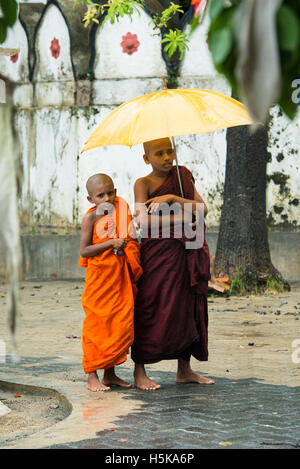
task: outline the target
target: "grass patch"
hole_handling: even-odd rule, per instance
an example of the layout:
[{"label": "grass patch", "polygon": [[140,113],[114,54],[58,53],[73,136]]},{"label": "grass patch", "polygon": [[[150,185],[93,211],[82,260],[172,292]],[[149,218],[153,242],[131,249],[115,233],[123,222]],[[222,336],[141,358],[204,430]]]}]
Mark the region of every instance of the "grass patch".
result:
[{"label": "grass patch", "polygon": [[228,295],[242,295],[246,293],[247,291],[246,284],[241,273],[241,271],[239,267],[237,271],[237,272],[230,282],[230,288],[228,292]]},{"label": "grass patch", "polygon": [[273,293],[281,293],[285,291],[284,284],[270,276],[270,277],[267,278],[266,284],[264,288],[264,293],[268,293],[266,294]]},{"label": "grass patch", "polygon": [[281,293],[285,291],[285,287],[283,282],[276,280],[273,276],[269,275],[264,282],[265,283],[258,282],[255,284],[251,284],[245,280],[245,276],[244,276],[239,268],[236,273],[232,278],[230,284],[230,288],[228,292],[228,295],[240,296],[245,295],[261,295],[265,294],[267,295],[272,294],[276,294]]}]

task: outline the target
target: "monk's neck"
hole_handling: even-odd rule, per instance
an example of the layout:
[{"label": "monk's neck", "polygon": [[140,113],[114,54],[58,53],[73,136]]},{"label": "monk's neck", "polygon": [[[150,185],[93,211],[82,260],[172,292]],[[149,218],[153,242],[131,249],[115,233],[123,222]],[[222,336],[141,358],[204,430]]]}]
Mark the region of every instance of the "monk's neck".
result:
[{"label": "monk's neck", "polygon": [[165,171],[153,170],[151,174],[149,175],[153,180],[160,181],[162,183],[165,181],[168,176],[170,172],[171,171]]}]

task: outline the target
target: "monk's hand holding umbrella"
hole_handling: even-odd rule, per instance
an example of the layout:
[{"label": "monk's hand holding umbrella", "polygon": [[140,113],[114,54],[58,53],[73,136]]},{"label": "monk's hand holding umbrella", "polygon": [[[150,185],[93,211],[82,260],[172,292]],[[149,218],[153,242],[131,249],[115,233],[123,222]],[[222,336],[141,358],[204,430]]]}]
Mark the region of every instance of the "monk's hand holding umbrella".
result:
[{"label": "monk's hand holding umbrella", "polygon": [[165,204],[171,204],[175,202],[173,194],[166,194],[166,195],[155,197],[147,200],[145,203],[146,204],[148,213],[154,213],[158,210],[160,205]]}]

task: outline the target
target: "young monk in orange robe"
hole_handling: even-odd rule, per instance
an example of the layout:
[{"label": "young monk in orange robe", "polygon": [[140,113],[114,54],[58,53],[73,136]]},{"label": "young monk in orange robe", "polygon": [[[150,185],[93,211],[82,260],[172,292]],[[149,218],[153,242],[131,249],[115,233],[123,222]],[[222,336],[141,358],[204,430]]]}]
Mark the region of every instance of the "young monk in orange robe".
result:
[{"label": "young monk in orange robe", "polygon": [[[82,223],[79,266],[87,267],[84,292],[82,296],[82,303],[85,313],[85,318],[83,324],[83,367],[88,376],[87,388],[92,391],[105,391],[110,389],[109,385],[113,384],[125,387],[132,386],[116,376],[114,367],[126,361],[127,355],[134,338],[133,312],[134,308],[134,298],[137,291],[136,284],[142,273],[140,265],[140,251],[138,242],[134,238],[135,234],[128,206],[124,199],[117,197],[113,182],[109,176],[102,174],[96,174],[87,181],[88,200],[95,205],[85,214]],[[97,373],[98,369],[104,369],[103,379],[100,383]]]}]

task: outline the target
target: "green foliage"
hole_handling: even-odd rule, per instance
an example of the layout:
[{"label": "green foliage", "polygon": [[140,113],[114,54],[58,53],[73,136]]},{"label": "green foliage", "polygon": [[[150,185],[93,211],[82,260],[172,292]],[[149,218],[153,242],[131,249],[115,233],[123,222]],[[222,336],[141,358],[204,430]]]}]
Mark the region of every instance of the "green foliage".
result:
[{"label": "green foliage", "polygon": [[268,277],[266,283],[265,290],[270,289],[280,293],[284,292],[285,288],[284,289],[284,284],[281,282],[280,282],[272,277]]},{"label": "green foliage", "polygon": [[[235,32],[235,19],[236,9],[232,5],[231,7],[223,7],[219,12],[211,21],[208,38],[209,47],[216,70],[220,73],[223,74],[230,84],[234,94],[238,95],[237,84],[234,71],[236,67],[237,55]],[[215,0],[211,0],[210,9],[214,1]]]},{"label": "green foliage", "polygon": [[282,82],[282,91],[279,104],[284,113],[292,120],[295,116],[298,108],[297,104],[292,101],[291,96],[293,90],[291,86],[292,83],[295,78],[300,77],[300,6],[298,2],[294,2],[294,0],[285,0],[278,12],[277,17],[278,37],[280,57]]},{"label": "green foliage", "polygon": [[[282,110],[289,118],[293,119],[297,113],[298,105],[292,101],[292,83],[294,79],[300,76],[300,3],[296,0],[284,0],[277,13],[277,29],[278,45],[280,57],[282,88],[280,97],[278,103]],[[229,82],[235,95],[241,99],[240,93],[237,84],[235,73],[237,58],[237,41],[235,29],[236,25],[236,16],[242,0],[233,0],[230,2],[223,0],[210,0],[209,8],[209,12],[211,20],[209,31],[209,47],[216,70],[220,73],[224,75]]]},{"label": "green foliage", "polygon": [[[106,12],[106,15],[103,21],[104,24],[108,19],[112,25],[116,20],[127,15],[131,18],[134,12],[139,13],[138,7],[141,7],[144,0],[134,1],[136,0],[108,0],[108,3],[99,5],[91,0],[79,0],[81,4],[82,2],[87,6],[87,10],[83,20],[85,27],[89,25],[91,21],[98,23],[100,23],[96,17]],[[78,0],[76,0],[74,0],[73,9],[77,6]]]},{"label": "green foliage", "polygon": [[170,3],[170,7],[164,10],[160,16],[158,15],[154,15],[153,20],[156,27],[160,29],[167,26],[169,22],[173,17],[176,13],[184,13],[184,12],[180,6],[171,2]]},{"label": "green foliage", "polygon": [[103,14],[106,10],[107,14],[103,22],[109,20],[112,25],[115,21],[115,20],[123,17],[127,14],[131,19],[134,12],[140,13],[138,7],[141,7],[144,0],[134,1],[136,0],[108,0],[108,3],[100,6],[100,13]]},{"label": "green foliage", "polygon": [[233,44],[233,36],[231,31],[229,27],[224,27],[219,29],[211,36],[210,41],[210,48],[213,58],[215,65],[218,65],[224,62],[228,56],[232,48]]},{"label": "green foliage", "polygon": [[171,30],[167,33],[165,35],[161,42],[166,44],[164,48],[164,49],[168,54],[170,58],[176,51],[178,49],[180,53],[180,60],[182,60],[184,55],[185,50],[188,49],[188,39],[187,34],[184,33],[178,29],[174,30]]},{"label": "green foliage", "polygon": [[287,5],[283,4],[280,8],[278,12],[277,18],[278,34],[278,41],[279,45],[282,50],[286,50],[292,52],[296,50],[299,45],[300,37],[300,25],[296,14],[292,8]]},{"label": "green foliage", "polygon": [[229,292],[227,293],[230,295],[241,295],[245,293],[246,291],[246,285],[243,279],[240,268],[238,268],[236,275],[231,279]]},{"label": "green foliage", "polygon": [[211,20],[214,20],[220,13],[223,8],[225,1],[226,0],[211,0],[209,4],[209,15]]},{"label": "green foliage", "polygon": [[3,15],[0,19],[0,43],[2,43],[6,40],[7,34],[7,30],[8,28],[13,26],[16,21],[17,17],[18,9],[18,5],[16,0],[0,0],[0,7],[2,11],[2,15]]},{"label": "green foliage", "polygon": [[255,295],[259,295],[273,293],[281,293],[285,291],[285,287],[284,283],[275,278],[271,275],[268,275],[262,283],[258,282],[259,283],[250,282],[247,278],[242,272],[239,267],[236,273],[231,279],[230,286],[228,293],[230,295],[249,295],[247,294]]}]

